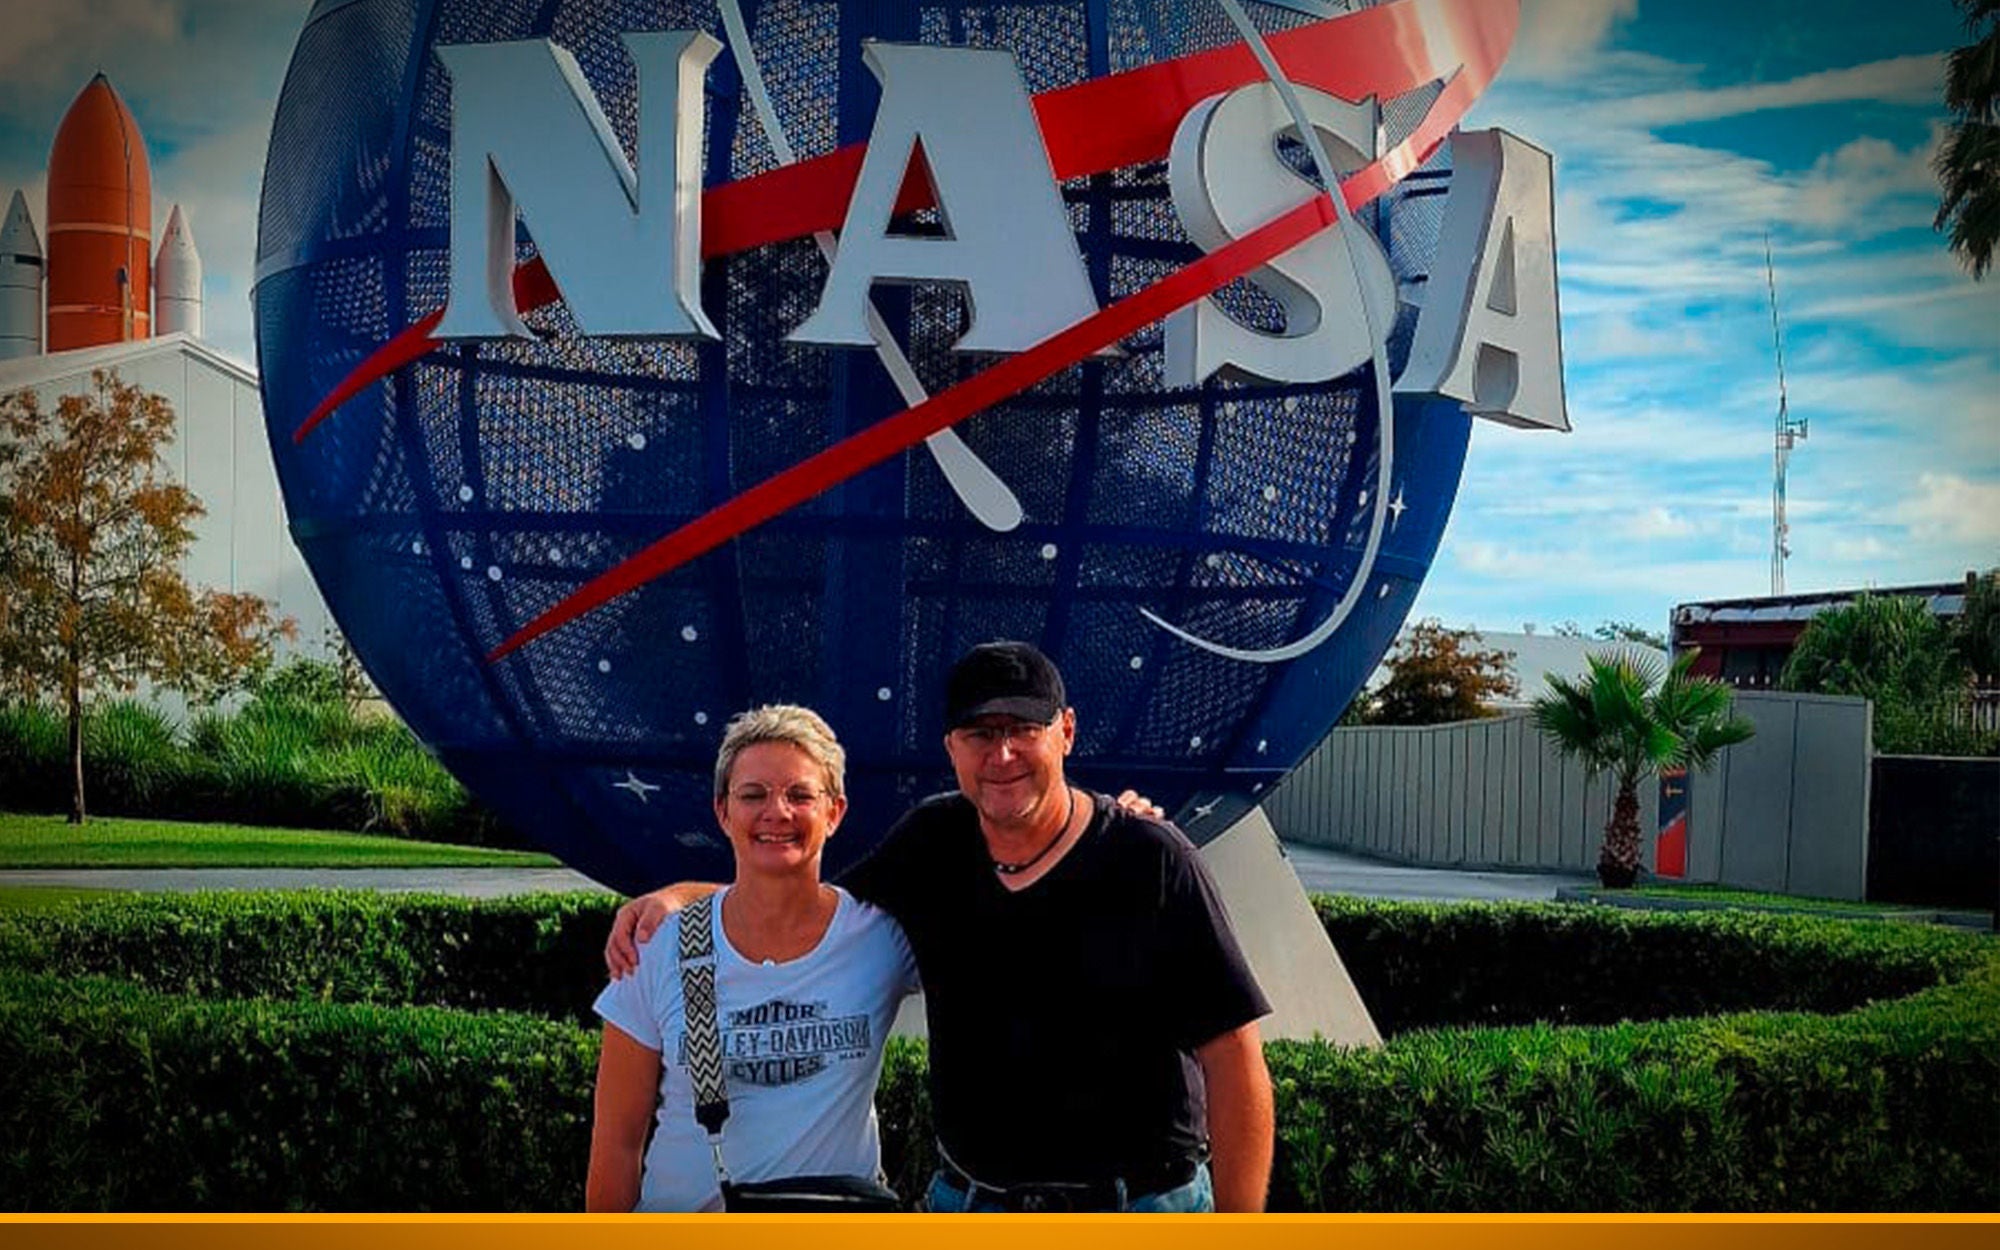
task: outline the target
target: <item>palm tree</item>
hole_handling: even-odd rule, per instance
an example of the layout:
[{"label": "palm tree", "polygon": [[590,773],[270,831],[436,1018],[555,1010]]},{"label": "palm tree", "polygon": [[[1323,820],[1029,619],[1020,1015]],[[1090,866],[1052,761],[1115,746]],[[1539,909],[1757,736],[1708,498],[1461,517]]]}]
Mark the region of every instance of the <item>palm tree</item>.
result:
[{"label": "palm tree", "polygon": [[1724,747],[1749,739],[1755,727],[1731,710],[1732,691],[1720,682],[1690,675],[1697,652],[1686,651],[1663,675],[1658,662],[1640,652],[1622,650],[1590,654],[1588,678],[1574,681],[1551,673],[1548,692],[1534,700],[1533,711],[1538,726],[1562,754],[1580,759],[1589,771],[1612,773],[1618,789],[1598,862],[1599,881],[1612,888],[1629,887],[1637,876],[1641,847],[1637,787],[1644,778],[1664,768],[1706,769]]},{"label": "palm tree", "polygon": [[1956,253],[1976,280],[1990,268],[1996,243],[2000,243],[2000,0],[1957,0],[1974,42],[1951,53],[1948,59],[1945,104],[1954,117],[1932,162],[1944,194],[1933,227],[1949,233],[1951,250]]}]

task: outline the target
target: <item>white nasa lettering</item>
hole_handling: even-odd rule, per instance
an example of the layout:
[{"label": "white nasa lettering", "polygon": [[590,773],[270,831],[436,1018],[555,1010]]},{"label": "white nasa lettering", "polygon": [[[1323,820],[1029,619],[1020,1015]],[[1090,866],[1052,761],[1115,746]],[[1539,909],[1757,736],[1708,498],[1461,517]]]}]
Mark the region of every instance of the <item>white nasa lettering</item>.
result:
[{"label": "white nasa lettering", "polygon": [[[1248,274],[1284,310],[1285,332],[1276,334],[1253,330],[1232,319],[1213,298],[1205,298],[1169,317],[1165,331],[1167,385],[1193,388],[1220,371],[1278,383],[1313,383],[1337,378],[1370,359],[1373,350],[1368,319],[1359,314],[1365,300],[1377,325],[1393,322],[1396,292],[1393,274],[1378,242],[1365,230],[1335,225]],[[1182,119],[1170,150],[1168,173],[1174,205],[1192,242],[1211,253],[1320,192],[1279,157],[1276,141],[1297,129],[1275,86],[1262,82],[1204,100]],[[1372,160],[1375,126],[1373,102],[1355,104],[1303,87],[1297,96],[1333,162],[1344,172]]]},{"label": "white nasa lettering", "polygon": [[[788,337],[792,342],[864,347],[874,344],[866,325],[866,302],[873,283],[948,282],[964,288],[969,306],[968,328],[955,350],[1003,353],[1019,352],[1095,313],[1098,306],[1043,146],[1029,97],[1011,52],[870,42],[863,57],[883,85],[882,98],[830,273],[815,312]],[[895,200],[917,151],[923,152],[946,239],[902,237],[888,233]]]},{"label": "white nasa lettering", "polygon": [[[702,31],[626,34],[640,85],[636,175],[571,54],[543,40],[438,48],[452,81],[453,125],[449,295],[437,338],[534,337],[519,317],[512,291],[517,208],[584,335],[717,336],[699,304],[703,77],[721,45]],[[1015,61],[1007,51],[872,43],[864,51],[884,93],[829,277],[814,313],[788,337],[794,342],[869,347],[868,292],[875,282],[949,282],[966,289],[971,316],[958,351],[1019,352],[1094,314],[1098,307]],[[1452,187],[1407,366],[1395,391],[1455,398],[1472,414],[1521,427],[1566,430],[1554,253],[1552,162],[1547,152],[1498,130],[1454,135]],[[1353,370],[1371,355],[1368,324],[1387,325],[1394,315],[1395,284],[1380,245],[1366,230],[1327,229],[1249,275],[1283,307],[1285,334],[1251,331],[1206,298],[1167,319],[1167,384],[1193,388],[1223,370],[1279,383],[1321,382]],[[1277,154],[1275,142],[1294,122],[1268,82],[1203,100],[1181,122],[1168,157],[1170,190],[1188,235],[1204,253],[1217,250],[1315,193]],[[1363,164],[1374,145],[1372,108],[1306,89],[1300,102],[1335,164]],[[894,202],[916,152],[923,152],[948,238],[889,235]]]},{"label": "white nasa lettering", "polygon": [[623,35],[636,70],[640,105],[636,175],[572,54],[544,40],[439,47],[437,53],[452,78],[451,216],[448,303],[435,335],[440,338],[535,337],[519,317],[512,290],[517,204],[578,326],[586,335],[718,336],[699,305],[701,154],[704,74],[722,46],[705,32],[686,30]]},{"label": "white nasa lettering", "polygon": [[1569,431],[1563,386],[1555,261],[1552,160],[1548,153],[1503,130],[1459,133],[1452,139],[1453,179],[1438,248],[1399,392],[1439,395],[1462,401],[1468,413],[1518,427]]}]

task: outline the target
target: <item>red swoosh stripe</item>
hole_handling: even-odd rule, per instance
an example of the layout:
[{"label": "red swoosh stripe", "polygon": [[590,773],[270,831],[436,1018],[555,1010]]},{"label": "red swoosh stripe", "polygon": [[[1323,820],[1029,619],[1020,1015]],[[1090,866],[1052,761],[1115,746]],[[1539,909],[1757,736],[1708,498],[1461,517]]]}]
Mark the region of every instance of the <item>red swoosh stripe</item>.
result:
[{"label": "red swoosh stripe", "polygon": [[1181,270],[915,406],[883,420],[743,492],[604,572],[526,625],[488,655],[489,662],[703,554],[731,538],[985,408],[1002,401],[1206,295],[1309,238],[1338,219],[1328,196],[1318,196]]},{"label": "red swoosh stripe", "polygon": [[[1399,0],[1270,36],[1267,42],[1292,80],[1349,99],[1403,94],[1461,69],[1454,86],[1476,77],[1475,98],[1504,57],[1518,23],[1518,0]],[[1263,78],[1251,50],[1240,43],[1043,93],[1032,101],[1056,179],[1100,173],[1165,156],[1181,117],[1200,100]],[[826,155],[707,190],[703,198],[703,255],[720,256],[841,226],[865,155],[865,144],[853,144]],[[292,436],[296,445],[348,400],[383,377],[433,351],[442,308],[417,321],[369,355],[314,407]],[[1397,150],[1422,153],[1400,165],[1385,158],[1362,173],[1380,182],[1360,202],[1379,194],[1426,157],[1463,112],[1463,106],[1435,126],[1446,111],[1440,97],[1422,128]],[[515,305],[525,312],[559,299],[559,290],[539,257],[515,271]],[[1420,9],[1429,3],[1453,39],[1462,66],[1441,63],[1425,39]],[[899,212],[925,207],[932,199],[926,179],[909,178],[897,203]]]}]

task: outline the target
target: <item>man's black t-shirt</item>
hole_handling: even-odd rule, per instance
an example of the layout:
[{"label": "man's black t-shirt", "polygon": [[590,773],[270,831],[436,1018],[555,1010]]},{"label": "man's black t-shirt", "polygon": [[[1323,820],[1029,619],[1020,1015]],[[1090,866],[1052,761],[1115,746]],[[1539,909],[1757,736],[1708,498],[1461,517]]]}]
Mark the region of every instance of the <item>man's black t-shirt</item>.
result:
[{"label": "man's black t-shirt", "polygon": [[1147,1174],[1198,1153],[1206,1141],[1205,1098],[1192,1050],[1270,1010],[1232,935],[1217,894],[1193,847],[1173,827],[1126,813],[1104,796],[1093,795],[1095,814],[1080,839],[1044,878],[1015,893],[997,879],[970,801],[954,793],[925,801],[899,821],[876,851],[841,879],[850,892],[887,910],[903,925],[917,958],[927,1002],[933,1115],[939,1136],[955,1163],[985,1182],[1081,1181]]}]

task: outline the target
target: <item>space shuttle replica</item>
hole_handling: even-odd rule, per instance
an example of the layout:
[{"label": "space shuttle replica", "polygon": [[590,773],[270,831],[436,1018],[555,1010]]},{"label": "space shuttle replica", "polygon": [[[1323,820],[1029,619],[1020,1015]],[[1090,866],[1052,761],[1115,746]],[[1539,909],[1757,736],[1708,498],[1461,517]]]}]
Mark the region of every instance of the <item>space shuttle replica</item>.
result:
[{"label": "space shuttle replica", "polygon": [[173,206],[156,249],[153,245],[150,170],[145,144],[132,112],[101,72],[86,85],[60,122],[49,159],[44,246],[22,192],[14,191],[0,230],[0,361],[186,332],[195,338],[202,334],[202,267],[181,206]]}]

